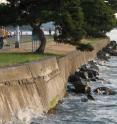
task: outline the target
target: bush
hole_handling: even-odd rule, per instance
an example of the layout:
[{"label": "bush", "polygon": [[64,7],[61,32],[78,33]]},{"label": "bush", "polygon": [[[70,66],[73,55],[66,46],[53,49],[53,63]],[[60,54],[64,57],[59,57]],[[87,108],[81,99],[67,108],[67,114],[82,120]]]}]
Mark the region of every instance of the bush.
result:
[{"label": "bush", "polygon": [[94,49],[94,47],[90,44],[89,43],[85,44],[80,43],[77,47],[77,50],[84,51],[93,51]]}]

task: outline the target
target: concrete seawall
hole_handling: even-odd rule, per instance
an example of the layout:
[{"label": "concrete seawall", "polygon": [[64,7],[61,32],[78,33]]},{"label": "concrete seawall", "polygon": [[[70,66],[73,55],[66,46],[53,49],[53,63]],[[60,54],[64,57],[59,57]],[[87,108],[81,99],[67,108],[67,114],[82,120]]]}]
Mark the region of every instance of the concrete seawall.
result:
[{"label": "concrete seawall", "polygon": [[85,52],[75,51],[59,59],[56,59],[56,57],[52,57],[38,62],[34,62],[15,67],[1,68],[0,71],[0,120],[4,120],[7,121],[11,119],[12,115],[18,113],[18,112],[27,108],[33,109],[35,112],[39,112],[40,114],[44,112],[48,112],[51,108],[55,107],[59,100],[60,100],[64,97],[65,91],[65,87],[67,83],[68,76],[74,72],[77,68],[81,66],[81,64],[87,63],[90,60],[96,57],[96,53],[105,46],[108,42],[107,41],[100,44],[100,43],[97,44],[94,51],[92,52]]}]

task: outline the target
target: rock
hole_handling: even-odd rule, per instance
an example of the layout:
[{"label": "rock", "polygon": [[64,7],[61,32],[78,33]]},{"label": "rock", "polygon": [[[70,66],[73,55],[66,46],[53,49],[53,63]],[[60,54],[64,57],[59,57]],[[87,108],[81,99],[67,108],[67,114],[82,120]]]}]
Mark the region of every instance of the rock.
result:
[{"label": "rock", "polygon": [[95,70],[99,72],[99,66],[98,68],[97,63],[92,60],[93,61],[89,61],[88,63],[90,66],[90,68]]},{"label": "rock", "polygon": [[87,94],[91,92],[91,88],[87,85],[82,84],[77,82],[73,82],[75,83],[73,84],[75,88],[74,92],[75,90],[75,93],[80,93]]},{"label": "rock", "polygon": [[93,101],[95,100],[93,96],[91,94],[87,94],[87,98],[90,100],[94,100]]},{"label": "rock", "polygon": [[117,93],[109,88],[105,87],[99,87],[97,88],[93,91],[93,92],[100,95],[115,95]]},{"label": "rock", "polygon": [[94,70],[89,70],[87,72],[88,74],[88,78],[92,79],[96,79],[96,76],[100,74],[96,71]]},{"label": "rock", "polygon": [[75,74],[76,76],[81,78],[84,79],[88,79],[88,73],[85,71],[80,70],[79,72],[75,72]]},{"label": "rock", "polygon": [[80,71],[87,71],[87,65],[85,64],[80,67]]},{"label": "rock", "polygon": [[68,79],[68,83],[69,82],[73,83],[72,82],[80,81],[80,78],[75,74],[71,75],[70,75]]},{"label": "rock", "polygon": [[101,60],[109,61],[107,60],[110,59],[110,55],[104,51],[100,50],[97,54],[97,57]]},{"label": "rock", "polygon": [[115,42],[114,40],[110,42],[109,46],[113,46],[112,47],[116,46],[116,40]]},{"label": "rock", "polygon": [[110,52],[110,55],[113,56],[117,56],[117,50],[114,50]]},{"label": "rock", "polygon": [[86,82],[85,80],[86,78],[83,73],[77,72],[76,71],[74,75],[70,75],[68,79],[68,82],[73,83],[74,82],[78,82],[82,84],[85,83],[86,85],[85,81]]},{"label": "rock", "polygon": [[113,47],[106,47],[101,50],[107,53],[110,53],[112,48]]},{"label": "rock", "polygon": [[74,88],[73,84],[68,84],[66,90],[67,88],[67,92],[71,93],[69,92],[75,92],[74,89],[75,91],[75,86]]},{"label": "rock", "polygon": [[[94,66],[89,64],[87,65],[82,65],[79,72],[75,72],[75,76],[78,77],[82,78],[80,79],[79,79],[82,83],[81,79],[85,79],[86,81],[93,80],[91,81],[96,81],[96,78],[99,74],[99,68],[96,66]],[[90,68],[90,66],[91,66],[91,67]]]},{"label": "rock", "polygon": [[114,52],[117,48],[117,46],[116,41],[111,41],[108,45],[101,50],[101,52],[99,51],[97,55],[98,57],[98,58],[102,59],[104,56],[104,60],[105,58],[108,59],[106,58],[110,56],[105,54],[108,53],[108,54],[116,56],[117,55],[116,52]]}]

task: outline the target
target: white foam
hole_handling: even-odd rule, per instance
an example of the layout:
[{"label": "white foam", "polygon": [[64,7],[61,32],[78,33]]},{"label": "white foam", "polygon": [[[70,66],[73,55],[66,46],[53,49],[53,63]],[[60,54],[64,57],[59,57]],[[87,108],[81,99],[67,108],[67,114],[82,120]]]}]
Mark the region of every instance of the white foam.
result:
[{"label": "white foam", "polygon": [[4,124],[30,124],[33,117],[34,118],[40,117],[44,116],[39,114],[41,113],[36,112],[33,110],[29,108],[26,108],[26,109],[18,111],[18,112],[14,114],[11,120],[12,121],[10,121]]}]

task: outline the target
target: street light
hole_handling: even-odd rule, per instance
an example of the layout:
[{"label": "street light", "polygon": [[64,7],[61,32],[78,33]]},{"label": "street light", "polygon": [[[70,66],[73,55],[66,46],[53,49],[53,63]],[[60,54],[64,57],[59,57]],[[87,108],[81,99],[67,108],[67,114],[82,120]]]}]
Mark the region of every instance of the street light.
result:
[{"label": "street light", "polygon": [[20,34],[19,25],[17,25],[16,28],[16,37],[15,48],[19,48],[20,46]]},{"label": "street light", "polygon": [[[19,25],[17,25],[16,28],[16,37],[15,48],[19,48],[20,46],[20,32]],[[18,23],[20,21],[20,17],[18,17]]]}]

